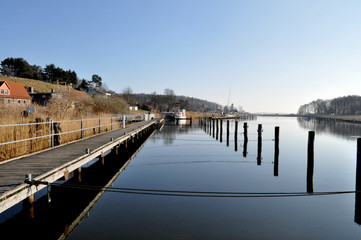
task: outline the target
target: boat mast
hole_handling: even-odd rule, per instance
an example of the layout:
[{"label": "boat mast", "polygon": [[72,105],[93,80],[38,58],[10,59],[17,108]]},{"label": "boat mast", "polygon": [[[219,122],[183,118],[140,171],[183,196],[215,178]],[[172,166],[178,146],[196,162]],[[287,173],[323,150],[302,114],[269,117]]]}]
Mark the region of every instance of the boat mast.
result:
[{"label": "boat mast", "polygon": [[229,106],[230,102],[231,90],[231,89],[230,87],[229,94],[227,104],[227,108],[229,112],[230,109],[230,104]]}]

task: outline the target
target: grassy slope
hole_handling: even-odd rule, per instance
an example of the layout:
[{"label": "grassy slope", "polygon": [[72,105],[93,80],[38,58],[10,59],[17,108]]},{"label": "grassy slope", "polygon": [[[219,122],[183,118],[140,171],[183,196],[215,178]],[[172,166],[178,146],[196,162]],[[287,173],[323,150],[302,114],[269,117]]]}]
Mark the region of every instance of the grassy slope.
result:
[{"label": "grassy slope", "polygon": [[51,89],[53,89],[57,92],[67,90],[67,86],[53,84],[37,80],[27,79],[24,78],[10,77],[0,75],[0,81],[7,81],[18,82],[22,83],[27,90],[28,90],[29,87],[33,87],[35,92],[51,92]]}]

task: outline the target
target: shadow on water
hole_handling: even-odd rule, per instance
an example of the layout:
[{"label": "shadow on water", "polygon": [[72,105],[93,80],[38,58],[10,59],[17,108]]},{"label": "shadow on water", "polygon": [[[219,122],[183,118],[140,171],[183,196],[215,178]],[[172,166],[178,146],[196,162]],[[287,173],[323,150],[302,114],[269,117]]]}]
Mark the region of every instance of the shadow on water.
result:
[{"label": "shadow on water", "polygon": [[[50,203],[45,191],[38,193],[37,199],[32,205],[26,200],[20,203],[22,210],[1,223],[0,226],[0,231],[3,236],[8,236],[14,239],[66,239],[76,227],[85,217],[89,216],[89,211],[101,197],[105,193],[102,191],[90,191],[83,188],[89,186],[98,186],[105,187],[111,185],[113,182],[125,168],[128,163],[136,154],[152,133],[151,131],[139,138],[139,140],[133,143],[129,141],[128,145],[122,144],[117,149],[114,149],[105,156],[104,164],[99,159],[92,164],[87,166],[83,166],[80,170],[74,171],[70,179],[66,181],[60,180],[51,186],[50,196],[51,200]],[[72,187],[76,184],[77,188]]]}]

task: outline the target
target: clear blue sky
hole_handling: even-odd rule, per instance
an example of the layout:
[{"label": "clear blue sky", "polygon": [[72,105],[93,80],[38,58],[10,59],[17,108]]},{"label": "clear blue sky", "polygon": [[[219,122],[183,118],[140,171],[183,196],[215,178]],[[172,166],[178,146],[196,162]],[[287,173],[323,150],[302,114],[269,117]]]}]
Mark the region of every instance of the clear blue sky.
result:
[{"label": "clear blue sky", "polygon": [[274,112],[289,113],[296,112],[300,105],[318,99],[326,99],[348,95],[361,95],[361,1],[343,0],[309,0],[251,0],[247,1],[237,0],[137,0],[95,1],[69,0],[55,1],[3,0],[1,6],[0,60],[10,57],[22,57],[30,63],[42,66],[52,63],[66,70],[70,69],[75,70],[80,78],[90,79],[93,74],[99,74],[108,88],[121,93],[128,85],[135,93],[163,93],[165,88],[173,89],[176,94],[199,98],[226,105],[230,93],[230,102],[251,112]]}]

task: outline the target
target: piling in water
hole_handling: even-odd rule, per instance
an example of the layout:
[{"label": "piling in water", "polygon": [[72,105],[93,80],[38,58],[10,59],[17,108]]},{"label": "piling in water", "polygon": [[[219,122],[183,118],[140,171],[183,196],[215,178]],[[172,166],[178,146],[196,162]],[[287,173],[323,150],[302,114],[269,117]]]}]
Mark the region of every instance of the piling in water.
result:
[{"label": "piling in water", "polygon": [[358,138],[357,141],[357,150],[356,173],[356,185],[355,203],[355,213],[354,220],[357,224],[361,225],[361,138]]},{"label": "piling in water", "polygon": [[308,138],[308,149],[307,168],[307,192],[309,193],[313,193],[313,182],[314,164],[314,146],[315,132],[313,131],[309,131]]},{"label": "piling in water", "polygon": [[246,158],[247,156],[247,151],[248,139],[246,139],[243,144],[243,157]]},{"label": "piling in water", "polygon": [[229,120],[227,120],[227,144],[225,145],[229,146]]},{"label": "piling in water", "polygon": [[247,128],[248,130],[247,122],[244,122],[243,129],[244,127],[244,137],[243,152],[243,157],[247,158],[245,157],[247,157],[247,153],[248,137],[248,133]]},{"label": "piling in water", "polygon": [[234,137],[235,145],[235,150],[237,153],[238,149],[237,141],[238,139],[238,121],[235,121],[235,133]]},{"label": "piling in water", "polygon": [[220,142],[222,142],[223,132],[223,122],[221,118],[220,123]]},{"label": "piling in water", "polygon": [[274,160],[274,176],[278,176],[279,174],[279,128],[280,130],[279,126],[276,126],[275,129],[275,143]]},{"label": "piling in water", "polygon": [[216,118],[216,140],[218,140],[219,132],[218,118],[217,120]]},{"label": "piling in water", "polygon": [[244,122],[244,127],[243,125],[244,131],[244,138],[246,139],[247,138],[248,140],[248,129],[247,122]]},{"label": "piling in water", "polygon": [[215,119],[212,119],[213,129],[213,138],[215,138]]},{"label": "piling in water", "polygon": [[258,140],[257,157],[257,165],[261,165],[262,159],[262,124],[258,124],[258,131],[257,129],[258,135]]}]

